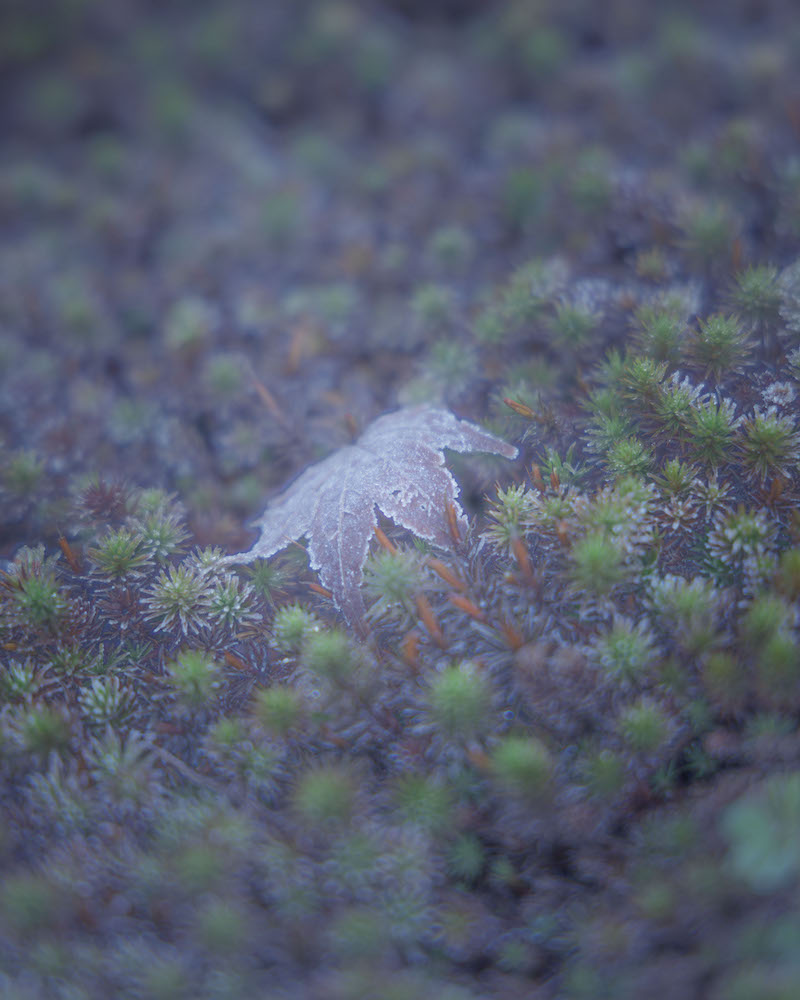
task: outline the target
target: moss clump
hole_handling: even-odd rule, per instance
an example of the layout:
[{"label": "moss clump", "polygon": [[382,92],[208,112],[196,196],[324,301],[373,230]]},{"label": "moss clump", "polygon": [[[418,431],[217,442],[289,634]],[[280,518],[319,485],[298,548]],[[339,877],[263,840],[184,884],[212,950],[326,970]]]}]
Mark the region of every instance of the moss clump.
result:
[{"label": "moss clump", "polygon": [[476,737],[487,729],[491,720],[491,691],[487,679],[474,663],[466,662],[449,667],[431,679],[427,697],[427,704],[431,720],[446,738],[461,742]]},{"label": "moss clump", "polygon": [[185,651],[167,667],[169,680],[181,697],[190,706],[199,707],[208,700],[215,686],[218,673],[218,665],[202,651]]},{"label": "moss clump", "polygon": [[504,739],[493,751],[491,757],[491,766],[499,784],[512,794],[527,799],[535,800],[540,799],[546,794],[550,787],[553,764],[549,750],[539,741],[524,737],[512,737]]}]

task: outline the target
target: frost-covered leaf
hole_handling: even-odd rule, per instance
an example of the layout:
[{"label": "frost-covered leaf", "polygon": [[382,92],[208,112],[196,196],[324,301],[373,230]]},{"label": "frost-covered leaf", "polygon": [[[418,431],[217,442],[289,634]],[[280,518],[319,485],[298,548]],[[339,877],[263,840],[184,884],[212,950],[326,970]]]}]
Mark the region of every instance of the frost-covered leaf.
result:
[{"label": "frost-covered leaf", "polygon": [[457,500],[459,485],[445,466],[443,450],[447,448],[460,452],[488,452],[514,459],[517,449],[482,429],[442,409],[424,406],[401,409],[375,420],[354,445],[343,447],[299,476],[268,508],[257,523],[262,535],[249,551],[229,557],[230,563],[245,563],[268,557],[303,536],[307,537],[310,565],[318,573],[321,583],[332,592],[335,603],[353,626],[362,632],[365,609],[360,589],[363,567],[377,522],[376,508],[399,525],[439,547],[451,547],[445,503],[451,503],[461,524],[467,520]]}]

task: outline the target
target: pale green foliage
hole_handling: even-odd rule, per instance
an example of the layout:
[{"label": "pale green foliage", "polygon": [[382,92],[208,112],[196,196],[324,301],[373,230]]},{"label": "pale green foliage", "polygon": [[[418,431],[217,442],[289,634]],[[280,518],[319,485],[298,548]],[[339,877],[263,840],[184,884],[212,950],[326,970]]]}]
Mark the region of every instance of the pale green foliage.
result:
[{"label": "pale green foliage", "polygon": [[688,431],[693,458],[705,465],[716,468],[730,459],[740,418],[735,417],[735,404],[729,399],[725,398],[718,400],[706,398],[692,409],[689,421]]},{"label": "pale green foliage", "polygon": [[95,678],[88,687],[84,688],[79,699],[84,716],[91,725],[98,726],[120,722],[134,710],[135,696],[132,690],[121,684],[117,676]]},{"label": "pale green foliage", "polygon": [[432,678],[427,695],[428,710],[433,723],[443,736],[459,741],[471,739],[486,730],[492,718],[491,691],[488,681],[478,667],[469,661],[447,668]]},{"label": "pale green foliage", "polygon": [[171,684],[188,706],[195,708],[202,706],[209,700],[219,681],[219,667],[213,659],[199,651],[185,651],[178,656],[176,660],[168,665],[168,676]]},{"label": "pale green foliage", "polygon": [[582,538],[574,545],[570,554],[570,577],[577,590],[600,596],[606,595],[625,578],[625,556],[619,543],[595,530]]},{"label": "pale green foliage", "polygon": [[97,573],[113,579],[121,579],[127,576],[140,576],[151,560],[150,554],[144,551],[141,534],[125,526],[109,531],[96,546],[90,548],[88,553]]},{"label": "pale green foliage", "polygon": [[228,628],[239,627],[244,624],[257,619],[258,613],[252,606],[254,591],[251,586],[232,576],[228,576],[213,584],[209,591],[207,599],[209,616],[212,621]]},{"label": "pale green foliage", "polygon": [[623,710],[618,720],[618,728],[620,733],[633,750],[646,754],[656,752],[669,736],[669,727],[667,719],[661,708],[650,700],[644,698]]},{"label": "pale green foliage", "polygon": [[712,583],[701,577],[688,580],[672,574],[667,574],[652,581],[650,591],[651,604],[656,620],[669,636],[683,649],[694,654],[707,650],[713,645],[722,612],[722,604],[718,593]]},{"label": "pale green foliage", "polygon": [[653,661],[656,652],[655,638],[645,622],[634,623],[624,616],[617,616],[614,621],[610,630],[596,638],[592,645],[592,651],[598,662],[609,675],[624,682],[633,682],[641,678]]},{"label": "pale green foliage", "polygon": [[606,456],[607,468],[615,478],[622,478],[632,476],[643,476],[651,468],[653,461],[652,453],[638,437],[628,437],[616,442],[609,450]]},{"label": "pale green foliage", "polygon": [[762,481],[770,476],[788,476],[792,470],[796,468],[800,457],[800,436],[793,418],[788,415],[779,415],[775,407],[770,407],[765,410],[756,409],[751,417],[743,421],[741,427],[743,438],[739,446],[742,462],[752,476]]},{"label": "pale green foliage", "polygon": [[15,614],[29,627],[55,630],[67,611],[69,603],[59,584],[55,570],[55,557],[45,557],[43,545],[32,549],[23,547],[18,554],[6,580],[6,584]]},{"label": "pale green foliage", "polygon": [[253,714],[257,722],[269,733],[285,738],[288,734],[301,720],[303,705],[302,695],[294,687],[274,685],[258,691],[255,697],[253,708]]},{"label": "pale green foliage", "polygon": [[800,771],[770,778],[729,806],[722,819],[722,829],[729,844],[729,862],[735,875],[759,892],[770,892],[800,874],[800,842],[797,836],[797,830],[800,823]]},{"label": "pale green foliage", "polygon": [[182,544],[189,535],[178,511],[171,510],[167,502],[157,504],[156,509],[144,512],[130,519],[130,524],[140,541],[142,552],[158,562],[164,562],[166,558],[179,552]]},{"label": "pale green foliage", "polygon": [[430,585],[430,573],[425,570],[423,558],[419,552],[410,548],[399,548],[393,552],[381,549],[368,556],[364,569],[364,591],[368,598],[374,601],[369,611],[370,617],[375,618],[388,615],[406,616],[415,612],[415,597]]},{"label": "pale green foliage", "polygon": [[317,632],[312,632],[304,642],[301,651],[301,660],[305,667],[314,674],[324,677],[332,681],[345,681],[351,674],[356,664],[355,652],[347,635],[340,630],[324,630]]},{"label": "pale green foliage", "polygon": [[310,770],[302,776],[295,790],[293,798],[295,807],[300,815],[310,826],[324,831],[328,827],[346,822],[351,816],[356,804],[356,786],[353,776],[338,767],[327,766]]},{"label": "pale green foliage", "polygon": [[156,622],[156,627],[160,630],[170,630],[179,627],[185,633],[196,632],[205,625],[207,620],[210,583],[209,578],[203,573],[188,565],[180,564],[161,571],[155,583],[147,590],[144,600],[148,617]]},{"label": "pale green foliage", "polygon": [[279,608],[275,614],[272,625],[275,644],[281,652],[295,653],[299,651],[308,635],[319,628],[318,621],[312,612],[297,604],[293,604]]},{"label": "pale green foliage", "polygon": [[675,366],[680,358],[681,347],[685,336],[686,328],[682,310],[667,303],[659,304],[641,306],[635,313],[635,335],[640,348],[649,358]]},{"label": "pale green foliage", "polygon": [[752,344],[738,317],[729,315],[715,314],[700,322],[691,336],[688,349],[691,359],[703,372],[705,377],[710,377],[716,382],[720,382],[726,377],[741,371],[749,360],[752,352]]},{"label": "pale green foliage", "polygon": [[539,799],[549,790],[553,768],[553,760],[546,746],[537,739],[520,736],[509,736],[502,740],[493,750],[491,756],[491,766],[498,783],[511,794],[527,799]]},{"label": "pale green foliage", "polygon": [[3,664],[0,670],[0,694],[3,700],[20,700],[30,696],[35,692],[41,681],[37,676],[36,669],[33,663],[29,661],[21,662],[13,660]]},{"label": "pale green foliage", "polygon": [[740,316],[754,328],[759,329],[779,319],[779,310],[781,302],[781,293],[779,285],[777,268],[770,265],[752,265],[735,275],[735,285],[731,296],[732,301]]},{"label": "pale green foliage", "polygon": [[523,536],[531,521],[534,505],[533,494],[521,485],[512,485],[505,489],[498,490],[496,500],[490,504],[487,513],[492,523],[483,535],[491,544],[499,549],[508,551],[513,541]]},{"label": "pale green foliage", "polygon": [[625,558],[642,554],[653,542],[655,530],[652,517],[655,500],[655,492],[653,486],[633,477],[623,477],[616,484],[599,490],[592,498],[582,495],[575,498],[573,506],[576,519],[582,530],[613,543]]}]

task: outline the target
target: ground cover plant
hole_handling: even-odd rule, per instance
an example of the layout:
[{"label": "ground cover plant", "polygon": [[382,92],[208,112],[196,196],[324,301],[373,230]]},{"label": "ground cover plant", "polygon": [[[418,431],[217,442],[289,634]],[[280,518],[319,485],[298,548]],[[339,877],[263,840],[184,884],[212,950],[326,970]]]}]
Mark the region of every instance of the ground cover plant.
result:
[{"label": "ground cover plant", "polygon": [[[795,997],[800,990],[799,476],[800,317],[799,35],[789,0],[660,4],[372,0],[143,4],[65,0],[6,4],[0,17],[0,286],[0,992],[12,998],[144,997],[407,998]],[[343,549],[333,521],[310,525],[315,497],[361,511],[358,540]]]}]

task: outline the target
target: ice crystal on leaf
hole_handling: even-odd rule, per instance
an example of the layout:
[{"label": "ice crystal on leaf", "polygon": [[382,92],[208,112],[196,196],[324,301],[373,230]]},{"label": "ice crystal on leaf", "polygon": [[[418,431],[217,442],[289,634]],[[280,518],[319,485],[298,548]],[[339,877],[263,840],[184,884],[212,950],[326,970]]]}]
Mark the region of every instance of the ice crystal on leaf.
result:
[{"label": "ice crystal on leaf", "polygon": [[299,476],[267,509],[257,523],[262,535],[249,551],[229,557],[229,562],[238,564],[269,557],[302,536],[307,537],[310,563],[348,621],[363,633],[365,609],[360,587],[370,542],[377,524],[376,509],[417,536],[445,549],[452,545],[447,518],[448,501],[461,524],[467,520],[457,501],[459,486],[445,465],[444,448],[460,452],[488,452],[514,459],[517,449],[468,421],[459,420],[447,410],[425,406],[403,408],[376,419],[353,445],[343,447]]}]

